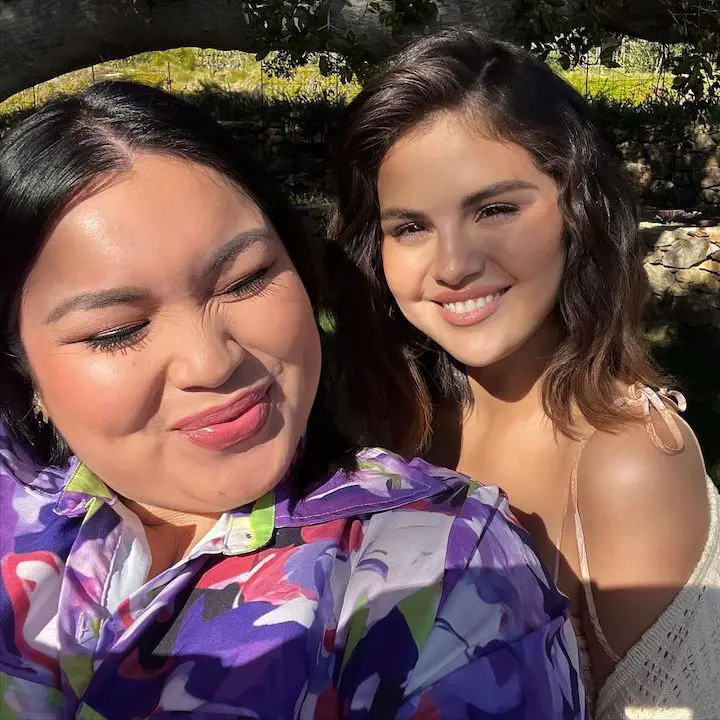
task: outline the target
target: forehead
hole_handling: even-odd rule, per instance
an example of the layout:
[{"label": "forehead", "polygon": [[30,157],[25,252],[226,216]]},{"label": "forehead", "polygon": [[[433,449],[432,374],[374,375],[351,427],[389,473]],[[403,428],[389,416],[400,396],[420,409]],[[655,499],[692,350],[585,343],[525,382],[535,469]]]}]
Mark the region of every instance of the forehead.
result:
[{"label": "forehead", "polygon": [[269,223],[257,205],[228,180],[210,169],[184,160],[158,155],[138,156],[129,171],[113,178],[97,191],[75,203],[63,216],[52,231],[31,274],[30,281],[40,276],[68,281],[93,278],[109,282],[120,281],[115,276],[127,273],[143,274],[156,277],[195,263],[238,233],[251,229],[269,227]]},{"label": "forehead", "polygon": [[507,180],[525,180],[535,183],[553,181],[536,166],[530,153],[519,145],[491,137],[490,133],[482,131],[480,125],[456,113],[443,113],[405,135],[391,147],[380,165],[378,176],[378,194],[383,205],[401,196],[416,195],[439,199],[449,194],[475,192],[484,186]]}]

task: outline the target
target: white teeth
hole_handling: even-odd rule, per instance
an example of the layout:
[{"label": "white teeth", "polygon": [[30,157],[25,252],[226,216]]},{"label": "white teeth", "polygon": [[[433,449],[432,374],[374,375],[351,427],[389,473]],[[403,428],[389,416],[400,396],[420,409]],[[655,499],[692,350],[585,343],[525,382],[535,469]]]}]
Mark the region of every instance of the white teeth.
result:
[{"label": "white teeth", "polygon": [[472,300],[461,302],[444,303],[443,307],[454,314],[465,314],[479,309],[501,297],[504,291],[499,291],[490,295]]}]

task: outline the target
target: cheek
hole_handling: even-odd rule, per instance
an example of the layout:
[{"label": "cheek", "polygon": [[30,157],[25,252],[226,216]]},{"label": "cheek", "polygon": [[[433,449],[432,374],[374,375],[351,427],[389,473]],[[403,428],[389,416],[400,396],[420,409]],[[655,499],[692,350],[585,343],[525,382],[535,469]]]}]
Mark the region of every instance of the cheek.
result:
[{"label": "cheek", "polygon": [[35,379],[53,421],[62,435],[72,444],[74,437],[91,429],[107,435],[121,435],[131,429],[143,426],[147,420],[148,399],[152,394],[152,378],[147,359],[129,352],[125,357],[92,352],[84,347],[74,346],[56,347],[49,341],[31,334],[25,338],[25,345]]},{"label": "cheek", "polygon": [[562,222],[554,216],[537,218],[530,226],[520,230],[509,237],[501,238],[494,250],[493,257],[503,270],[520,282],[540,282],[553,281],[562,275],[566,254]]},{"label": "cheek", "polygon": [[267,358],[267,364],[282,364],[286,392],[291,396],[304,393],[306,389],[311,389],[314,397],[320,370],[321,357],[319,333],[309,299],[299,278],[294,272],[284,272],[276,281],[274,285],[253,309],[252,313],[240,313],[237,328],[238,340],[249,348],[253,347]]},{"label": "cheek", "polygon": [[410,250],[393,241],[383,241],[381,257],[384,277],[389,288],[399,305],[417,299],[423,286],[423,280],[427,273],[427,257],[417,248]]}]

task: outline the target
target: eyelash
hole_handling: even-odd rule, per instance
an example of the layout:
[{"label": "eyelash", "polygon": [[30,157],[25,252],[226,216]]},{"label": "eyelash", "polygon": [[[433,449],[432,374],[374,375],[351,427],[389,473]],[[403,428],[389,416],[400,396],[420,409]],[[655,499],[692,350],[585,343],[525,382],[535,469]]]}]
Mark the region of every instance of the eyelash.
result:
[{"label": "eyelash", "polygon": [[496,203],[482,208],[476,213],[475,218],[476,222],[485,218],[493,218],[513,215],[517,213],[519,209],[517,205],[506,203]]},{"label": "eyelash", "polygon": [[[150,323],[146,322],[141,324],[118,329],[108,333],[103,333],[89,338],[84,342],[91,350],[111,353],[124,352],[130,349],[135,350],[141,349],[146,338],[142,333]],[[250,276],[233,284],[221,294],[245,297],[259,293],[266,287],[270,269],[269,267],[258,271]]]},{"label": "eyelash", "polygon": [[271,267],[266,267],[235,283],[226,290],[224,294],[230,294],[242,297],[256,294],[260,292],[266,287]]},{"label": "eyelash", "polygon": [[120,328],[109,333],[104,333],[88,338],[85,342],[90,349],[96,351],[103,351],[111,353],[118,352],[123,352],[129,349],[137,350],[141,349],[145,337],[140,335],[147,326],[148,322],[138,325]]},{"label": "eyelash", "polygon": [[[482,208],[475,214],[475,223],[483,219],[489,219],[513,215],[517,213],[519,209],[516,205],[505,203],[496,203]],[[391,231],[391,236],[398,238],[410,234],[421,232],[425,229],[419,222],[409,222],[398,227]],[[418,228],[413,230],[410,228]]]},{"label": "eyelash", "polygon": [[[418,233],[423,231],[423,228],[420,223],[414,222],[410,222],[402,225],[396,228],[391,231],[391,235],[396,238],[399,238],[405,235]],[[418,228],[417,230],[409,230],[413,227]]]}]

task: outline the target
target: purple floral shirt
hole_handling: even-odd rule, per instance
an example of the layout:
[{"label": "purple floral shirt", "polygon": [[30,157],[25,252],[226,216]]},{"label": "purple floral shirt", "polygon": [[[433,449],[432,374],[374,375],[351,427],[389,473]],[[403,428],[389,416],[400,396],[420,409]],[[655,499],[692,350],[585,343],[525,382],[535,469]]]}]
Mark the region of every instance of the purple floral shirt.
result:
[{"label": "purple floral shirt", "polygon": [[364,450],[356,473],[338,473],[298,503],[289,502],[284,483],[252,505],[224,515],[186,558],[147,582],[150,559],[142,524],[97,477],[75,459],[66,470],[39,468],[8,432],[0,432],[0,540],[2,580],[0,587],[0,718],[81,718],[87,720],[178,717],[287,719],[374,718],[548,720],[585,718],[584,693],[579,677],[577,650],[564,598],[552,585],[501,492],[417,460],[409,462],[379,449]]}]

